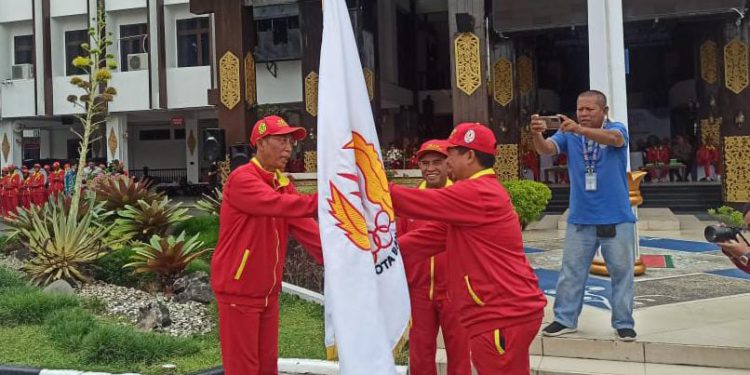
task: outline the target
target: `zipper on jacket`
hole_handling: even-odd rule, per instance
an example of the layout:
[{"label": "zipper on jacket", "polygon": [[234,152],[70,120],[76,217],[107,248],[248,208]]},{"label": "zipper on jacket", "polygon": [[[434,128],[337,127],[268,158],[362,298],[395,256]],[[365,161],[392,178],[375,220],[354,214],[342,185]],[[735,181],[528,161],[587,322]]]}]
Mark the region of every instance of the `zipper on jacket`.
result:
[{"label": "zipper on jacket", "polygon": [[464,276],[464,277],[468,292],[475,303],[480,306],[484,306],[485,304],[474,291],[470,283],[468,274]]},{"label": "zipper on jacket", "polygon": [[250,250],[245,248],[241,262],[236,271],[234,277],[235,280],[239,280],[241,277],[243,273],[250,254]]},{"label": "zipper on jacket", "polygon": [[267,294],[265,301],[265,306],[268,307],[268,300],[270,295],[275,287],[277,280],[277,269],[279,261],[279,254],[280,240],[278,230],[276,227],[276,221],[273,217],[272,221],[276,238],[276,259],[273,270],[273,283]]},{"label": "zipper on jacket", "polygon": [[434,281],[435,261],[435,257],[431,255],[430,260],[430,279],[429,296],[429,300],[433,301],[434,291],[434,285],[435,279]]}]

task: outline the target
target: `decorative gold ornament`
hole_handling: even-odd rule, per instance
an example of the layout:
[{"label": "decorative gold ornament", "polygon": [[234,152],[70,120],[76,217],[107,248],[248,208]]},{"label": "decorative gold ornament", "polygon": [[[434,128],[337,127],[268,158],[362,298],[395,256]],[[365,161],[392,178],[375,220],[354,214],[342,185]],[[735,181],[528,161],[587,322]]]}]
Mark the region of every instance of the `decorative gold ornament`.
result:
[{"label": "decorative gold ornament", "polygon": [[223,186],[224,186],[231,172],[231,164],[229,155],[227,154],[224,161],[218,163],[219,175],[222,187]]},{"label": "decorative gold ornament", "polygon": [[494,169],[501,181],[511,181],[519,179],[519,163],[518,144],[501,144],[497,146],[496,156],[496,161]]},{"label": "decorative gold ornament", "polygon": [[724,138],[724,156],[725,170],[726,202],[746,202],[750,201],[750,179],[747,178],[750,176],[750,136],[729,136]]},{"label": "decorative gold ornament", "polygon": [[704,81],[710,84],[716,83],[718,76],[718,68],[717,64],[718,52],[718,46],[713,40],[707,40],[700,45],[700,60],[701,76]]},{"label": "decorative gold ornament", "polygon": [[520,139],[520,143],[521,153],[524,154],[528,151],[536,152],[533,145],[533,138],[529,126],[522,126],[521,130]]},{"label": "decorative gold ornament", "polygon": [[6,164],[9,160],[8,161],[8,157],[10,150],[10,144],[8,138],[7,133],[3,133],[2,147],[3,159]]},{"label": "decorative gold ornament", "polygon": [[493,65],[493,97],[496,102],[502,106],[506,106],[513,100],[513,67],[511,62],[506,58],[501,58]]},{"label": "decorative gold ornament", "polygon": [[725,86],[731,91],[738,94],[748,86],[749,79],[748,78],[748,48],[746,44],[736,38],[726,45],[724,49],[725,71]]},{"label": "decorative gold ornament", "polygon": [[193,156],[196,145],[196,138],[193,130],[191,129],[188,136],[187,141],[187,145],[190,152],[190,155]]},{"label": "decorative gold ornament", "polygon": [[317,152],[315,151],[308,151],[304,153],[304,159],[305,171],[309,173],[313,173],[317,171]]},{"label": "decorative gold ornament", "polygon": [[456,37],[454,43],[456,86],[467,95],[471,95],[481,86],[481,72],[480,49],[479,37],[472,33],[459,33]]},{"label": "decorative gold ornament", "polygon": [[700,121],[701,140],[702,144],[709,144],[715,147],[719,147],[720,141],[720,130],[722,122],[722,118],[720,116],[719,118],[709,119],[704,119]]},{"label": "decorative gold ornament", "polygon": [[369,100],[372,101],[374,98],[374,72],[370,69],[366,67],[363,70],[365,81],[367,87],[368,95]]},{"label": "decorative gold ornament", "polygon": [[305,108],[308,113],[312,116],[317,116],[318,102],[318,75],[315,71],[311,71],[306,77],[304,82],[305,90]]},{"label": "decorative gold ornament", "polygon": [[221,58],[219,62],[220,96],[220,101],[227,109],[231,110],[241,101],[240,84],[240,65],[239,58],[230,51],[227,51]]},{"label": "decorative gold ornament", "polygon": [[247,103],[251,107],[257,103],[256,77],[256,73],[254,57],[252,53],[248,52],[245,57],[244,61],[245,75],[245,99]]},{"label": "decorative gold ornament", "polygon": [[116,158],[116,153],[118,146],[118,139],[113,126],[111,129],[110,127],[110,132],[108,138],[108,145],[110,153],[113,159]]},{"label": "decorative gold ornament", "polygon": [[519,90],[521,95],[525,95],[532,91],[533,87],[533,62],[531,58],[527,56],[523,55],[518,58],[516,62],[518,79],[519,86]]}]

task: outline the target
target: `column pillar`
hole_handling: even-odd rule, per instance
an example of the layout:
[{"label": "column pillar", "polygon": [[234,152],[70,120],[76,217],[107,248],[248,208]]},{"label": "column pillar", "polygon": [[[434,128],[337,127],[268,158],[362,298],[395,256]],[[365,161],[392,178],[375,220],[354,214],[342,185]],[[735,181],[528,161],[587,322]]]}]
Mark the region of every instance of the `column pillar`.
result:
[{"label": "column pillar", "polygon": [[197,113],[193,113],[185,118],[185,143],[187,179],[189,183],[196,183],[200,181],[200,165],[198,141],[199,137],[198,126],[198,118]]},{"label": "column pillar", "polygon": [[19,122],[10,120],[2,120],[0,123],[0,157],[3,167],[11,163],[19,167],[22,165],[23,157],[21,124]]},{"label": "column pillar", "polygon": [[454,124],[466,121],[473,121],[488,124],[489,120],[487,90],[487,47],[485,35],[485,0],[449,0],[449,9],[448,13],[451,59],[451,72],[453,115]]},{"label": "column pillar", "polygon": [[52,158],[51,141],[51,131],[49,130],[39,129],[40,155],[40,159]]},{"label": "column pillar", "polygon": [[106,125],[104,143],[106,146],[106,157],[108,163],[114,160],[117,160],[125,164],[125,170],[129,168],[127,131],[127,114],[112,114],[107,118]]}]

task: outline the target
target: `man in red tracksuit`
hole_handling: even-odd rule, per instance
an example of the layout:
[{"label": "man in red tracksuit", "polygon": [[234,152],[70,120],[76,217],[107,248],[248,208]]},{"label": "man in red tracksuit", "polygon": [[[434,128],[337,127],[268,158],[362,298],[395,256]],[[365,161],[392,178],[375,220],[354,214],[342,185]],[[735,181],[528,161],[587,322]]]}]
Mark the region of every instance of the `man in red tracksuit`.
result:
[{"label": "man in red tracksuit", "polygon": [[530,374],[529,347],[538,332],[542,321],[546,299],[539,288],[537,279],[524,254],[520,223],[507,193],[500,184],[492,168],[495,162],[495,137],[490,129],[480,123],[464,123],[457,126],[447,141],[451,144],[447,161],[449,173],[455,182],[452,186],[441,189],[414,189],[391,184],[391,193],[396,214],[402,217],[435,221],[400,238],[399,242],[405,258],[425,258],[442,251],[448,251],[448,294],[451,302],[459,304],[461,319],[470,336],[471,360],[480,375],[506,374],[511,375]]},{"label": "man in red tracksuit", "polygon": [[225,374],[238,375],[277,374],[279,301],[288,234],[292,234],[321,265],[322,253],[317,222],[313,219],[317,214],[317,196],[299,194],[286,176],[281,173],[290,157],[293,143],[306,137],[304,128],[291,127],[279,116],[268,116],[258,121],[253,128],[250,143],[258,149],[251,162],[239,167],[230,174],[223,190],[218,241],[211,263],[211,285],[218,302],[220,340]]},{"label": "man in red tracksuit", "polygon": [[[442,332],[446,347],[447,355],[448,375],[471,375],[471,368],[468,337],[465,328],[461,325],[457,305],[447,298],[447,262],[445,252],[425,259],[405,263],[411,303],[412,323],[409,332],[409,366],[411,375],[437,375],[436,358],[438,329],[442,328]],[[422,145],[415,155],[424,180],[419,185],[420,189],[437,189],[453,185],[447,177],[447,168],[445,162],[448,144],[443,140],[429,140]],[[409,219],[399,219],[397,227],[400,236],[427,225],[428,221]]]}]

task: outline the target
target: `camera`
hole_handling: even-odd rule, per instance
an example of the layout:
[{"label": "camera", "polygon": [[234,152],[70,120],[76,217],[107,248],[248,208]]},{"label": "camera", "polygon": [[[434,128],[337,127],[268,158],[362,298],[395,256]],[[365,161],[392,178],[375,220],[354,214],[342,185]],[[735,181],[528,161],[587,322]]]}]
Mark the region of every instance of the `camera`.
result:
[{"label": "camera", "polygon": [[736,240],[737,236],[741,235],[742,229],[734,227],[727,227],[716,225],[710,225],[705,228],[704,233],[705,238],[708,242],[715,243],[725,242],[731,240]]}]

